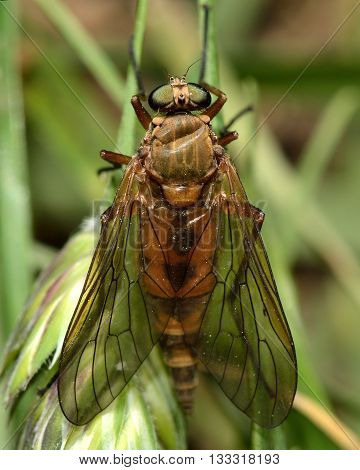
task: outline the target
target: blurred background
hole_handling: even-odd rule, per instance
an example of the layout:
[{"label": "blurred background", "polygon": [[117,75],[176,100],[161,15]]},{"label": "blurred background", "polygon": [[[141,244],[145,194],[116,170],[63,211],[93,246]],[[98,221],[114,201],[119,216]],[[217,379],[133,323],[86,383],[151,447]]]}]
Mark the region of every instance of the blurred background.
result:
[{"label": "blurred background", "polygon": [[[289,448],[339,448],[351,445],[360,433],[360,346],[360,239],[359,235],[360,167],[360,11],[353,0],[254,0],[250,2],[228,0],[215,3],[215,17],[219,59],[220,87],[229,97],[223,113],[225,122],[244,106],[252,104],[256,110],[233,125],[241,137],[227,148],[237,166],[251,202],[266,211],[263,234],[288,319],[293,332],[299,358],[299,399],[285,427]],[[103,166],[98,153],[103,148],[115,150],[128,62],[128,42],[134,26],[135,2],[111,0],[21,0],[11,16],[0,10],[0,64],[0,136],[2,179],[1,224],[2,284],[0,348],[3,347],[37,275],[92,211],[94,201],[103,200],[107,176],[97,177],[97,169]],[[201,54],[196,1],[152,0],[149,7],[141,67],[147,92],[167,80],[167,73],[182,74]],[[249,444],[249,423],[231,404],[211,380],[203,376],[189,430],[190,448],[247,448]],[[16,182],[5,178],[10,159],[15,163]],[[23,249],[23,258],[11,265],[11,253]],[[197,64],[190,71],[190,80],[196,81],[199,68]],[[4,88],[10,89],[15,103],[7,103]],[[7,60],[15,59],[16,67],[7,69]],[[19,212],[12,209],[18,202]]]}]

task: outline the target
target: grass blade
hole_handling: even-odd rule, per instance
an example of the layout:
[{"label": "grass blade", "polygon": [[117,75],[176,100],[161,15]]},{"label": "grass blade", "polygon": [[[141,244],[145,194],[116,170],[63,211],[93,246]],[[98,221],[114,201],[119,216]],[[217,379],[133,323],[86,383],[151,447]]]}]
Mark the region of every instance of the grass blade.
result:
[{"label": "grass blade", "polygon": [[325,109],[304,150],[302,155],[298,173],[303,185],[303,189],[306,194],[313,193],[328,163],[345,132],[346,129],[355,113],[359,108],[359,94],[357,90],[353,88],[343,88],[335,94]]},{"label": "grass blade", "polygon": [[58,0],[53,0],[50,2],[47,0],[34,0],[44,13],[55,25],[59,30],[62,35],[74,49],[79,57],[101,86],[120,108],[123,101],[123,95],[124,83],[117,69],[95,40],[90,35],[73,14],[68,7]]},{"label": "grass blade", "polygon": [[335,419],[330,415],[311,398],[299,392],[295,398],[294,407],[310,420],[341,448],[349,450],[360,450],[360,438],[352,431],[338,418]]}]

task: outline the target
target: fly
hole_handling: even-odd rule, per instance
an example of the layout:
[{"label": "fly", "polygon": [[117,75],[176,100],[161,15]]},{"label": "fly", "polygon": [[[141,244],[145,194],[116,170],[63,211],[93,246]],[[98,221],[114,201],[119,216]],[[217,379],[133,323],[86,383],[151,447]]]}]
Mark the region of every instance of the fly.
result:
[{"label": "fly", "polygon": [[[297,380],[295,349],[260,233],[265,213],[250,204],[238,175],[224,146],[237,138],[236,131],[217,136],[210,124],[226,102],[226,94],[209,84],[188,82],[186,76],[169,77],[169,82],[158,87],[149,95],[148,104],[156,114],[153,118],[143,106],[139,94],[132,98],[133,108],[146,133],[135,155],[131,157],[103,150],[101,156],[116,167],[126,164],[126,170],[112,205],[103,215],[100,238],[77,306],[66,335],[61,355],[58,388],[61,407],[68,420],[77,425],[84,425],[109,405],[121,392],[158,342],[162,348],[165,360],[171,371],[178,398],[185,411],[190,411],[197,382],[198,363],[202,362],[232,402],[258,424],[265,427],[276,427],[286,418],[292,406]],[[211,94],[217,97],[213,104]]]}]

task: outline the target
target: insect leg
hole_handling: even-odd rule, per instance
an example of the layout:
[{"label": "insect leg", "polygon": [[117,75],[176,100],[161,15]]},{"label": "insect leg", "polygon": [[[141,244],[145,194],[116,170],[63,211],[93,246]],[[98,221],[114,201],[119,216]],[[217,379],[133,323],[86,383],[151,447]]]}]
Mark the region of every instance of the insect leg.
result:
[{"label": "insect leg", "polygon": [[240,118],[244,115],[248,113],[253,111],[254,109],[252,105],[248,105],[233,116],[233,117],[224,127],[221,131],[220,134],[222,135],[227,132],[230,127]]},{"label": "insect leg", "polygon": [[205,89],[214,94],[217,98],[215,102],[201,114],[206,115],[210,118],[210,120],[214,118],[219,112],[227,101],[227,97],[225,93],[215,87],[203,82],[199,84],[205,88]]},{"label": "insect leg", "polygon": [[97,170],[97,174],[98,176],[104,173],[115,171],[115,170],[119,168],[116,167],[115,166],[111,167],[102,167]]},{"label": "insect leg", "polygon": [[220,136],[217,143],[223,147],[227,145],[238,138],[238,133],[235,131],[230,131],[232,132],[227,132]]},{"label": "insect leg", "polygon": [[121,154],[105,150],[100,151],[100,157],[112,164],[112,167],[104,167],[97,170],[97,174],[99,175],[106,172],[113,171],[119,168],[123,165],[127,165],[131,160],[131,157]]},{"label": "insect leg", "polygon": [[144,107],[141,102],[141,96],[139,93],[138,95],[134,95],[131,99],[131,103],[133,107],[138,119],[146,131],[149,127],[151,123],[152,119],[150,115],[146,109]]},{"label": "insect leg", "polygon": [[218,143],[222,146],[226,146],[229,143],[238,138],[238,136],[237,132],[233,132],[228,130],[238,119],[249,112],[253,111],[253,106],[249,105],[238,112],[223,128],[219,133],[220,135]]},{"label": "insect leg", "polygon": [[105,150],[100,151],[100,157],[110,163],[116,167],[119,167],[123,165],[127,165],[131,160],[132,157],[114,152]]}]

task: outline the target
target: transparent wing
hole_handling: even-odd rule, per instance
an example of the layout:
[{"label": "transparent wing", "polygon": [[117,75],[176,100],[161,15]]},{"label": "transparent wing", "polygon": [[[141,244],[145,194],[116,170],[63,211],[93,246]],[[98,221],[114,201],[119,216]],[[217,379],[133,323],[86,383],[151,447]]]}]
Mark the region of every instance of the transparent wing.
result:
[{"label": "transparent wing", "polygon": [[218,205],[219,216],[217,247],[213,262],[213,271],[216,281],[205,310],[195,345],[200,358],[212,374],[225,393],[235,405],[257,423],[265,427],[273,427],[279,425],[287,416],[291,407],[296,389],[297,378],[295,350],[292,339],[262,240],[253,218],[247,198],[234,167],[228,162],[221,189],[223,202]]},{"label": "transparent wing", "polygon": [[131,162],[127,169],[112,206],[106,213],[99,241],[77,306],[66,335],[61,356],[58,386],[60,405],[66,417],[74,424],[81,425],[87,423],[97,414],[109,405],[125,386],[148,355],[165,327],[162,323],[165,319],[159,319],[151,312],[142,288],[140,275],[143,262],[142,255],[141,218],[146,211],[137,196],[137,184],[134,176],[133,165]]}]

